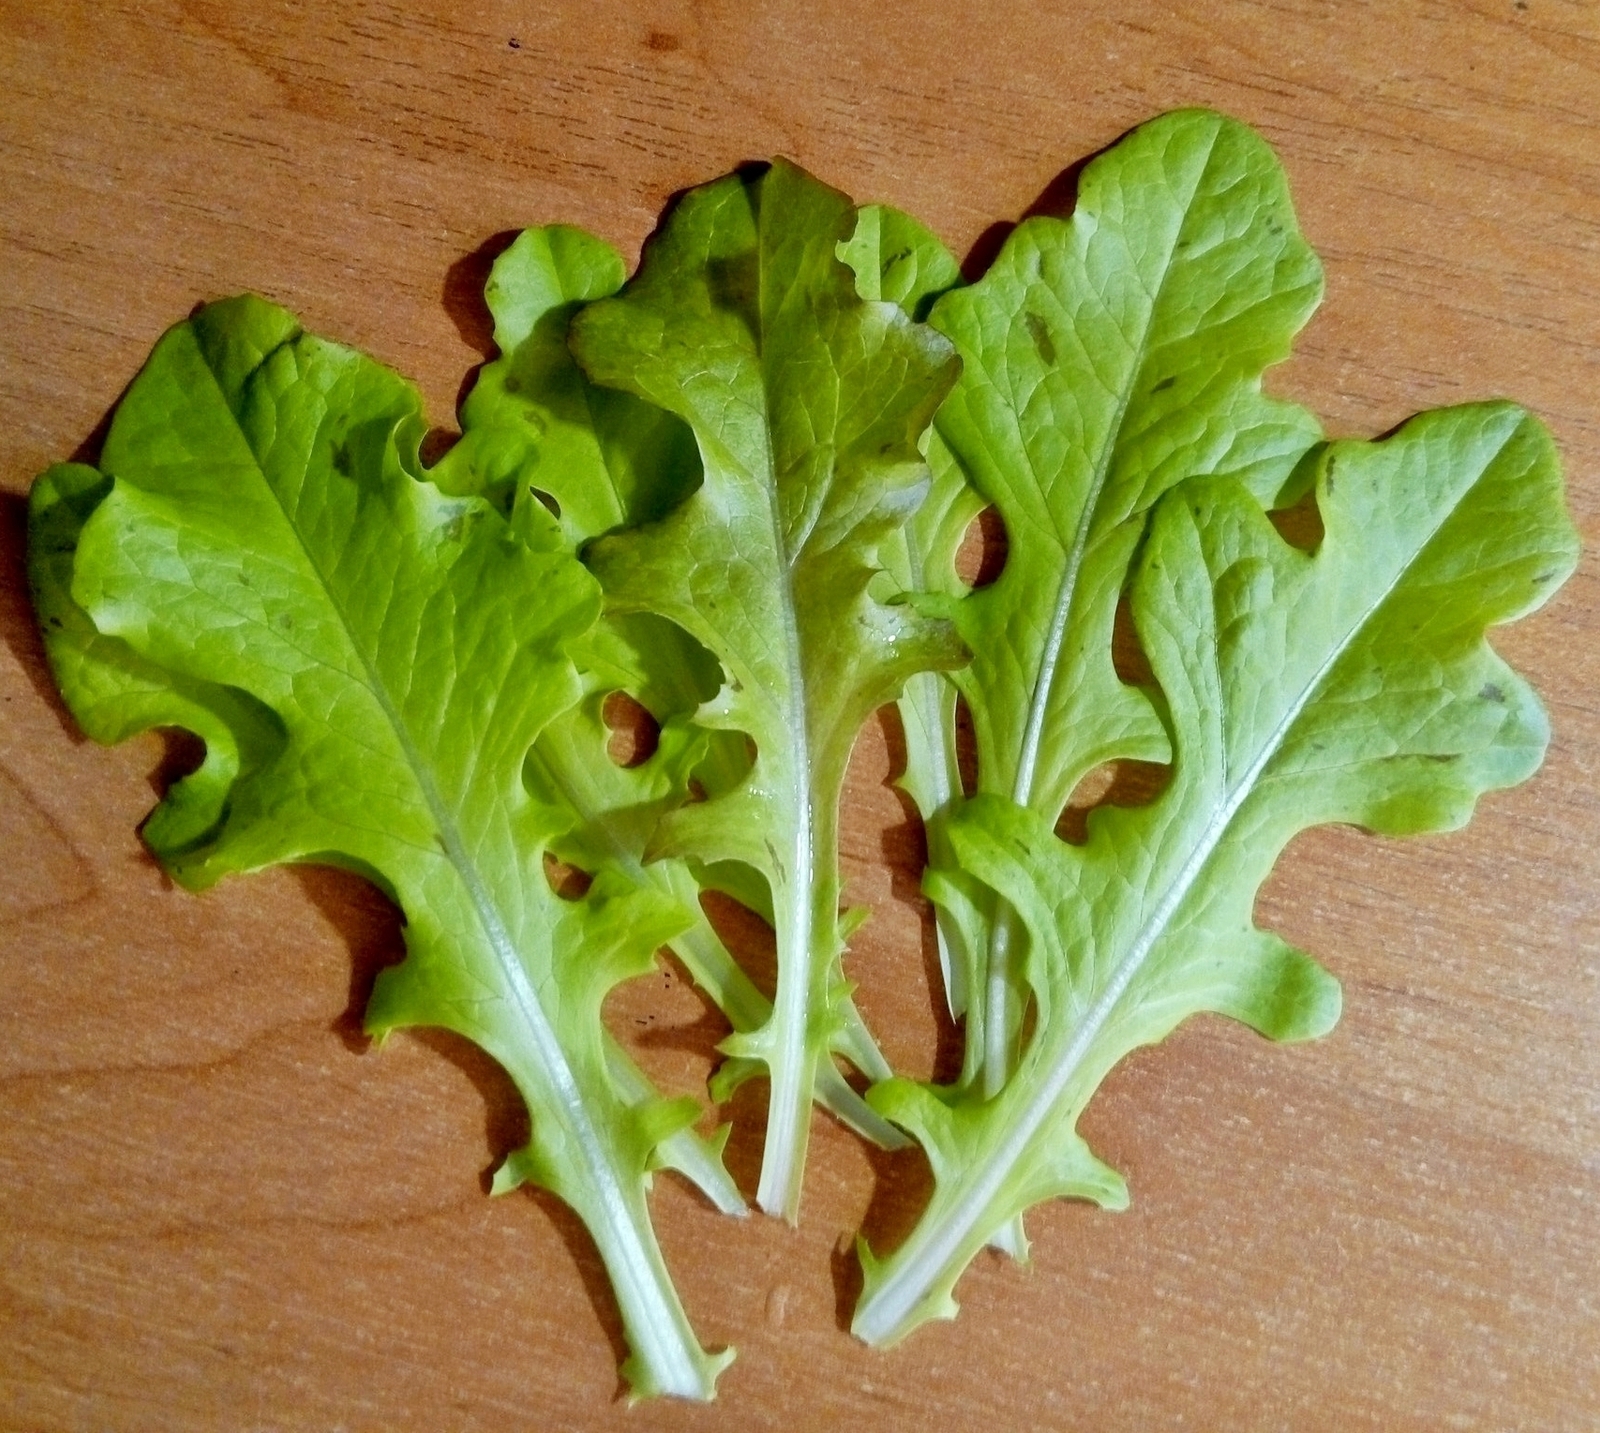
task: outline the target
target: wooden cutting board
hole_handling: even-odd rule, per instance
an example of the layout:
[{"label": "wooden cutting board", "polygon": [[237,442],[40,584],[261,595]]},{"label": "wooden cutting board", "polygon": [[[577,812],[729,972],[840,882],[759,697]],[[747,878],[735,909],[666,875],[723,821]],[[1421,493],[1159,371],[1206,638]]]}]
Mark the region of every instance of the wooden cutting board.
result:
[{"label": "wooden cutting board", "polygon": [[[254,288],[418,380],[441,427],[490,337],[478,290],[500,235],[535,222],[577,222],[635,253],[670,193],[750,159],[783,152],[850,193],[910,208],[960,253],[986,254],[1019,213],[1066,198],[1058,173],[1149,115],[1184,104],[1215,105],[1259,127],[1287,165],[1305,232],[1327,263],[1327,303],[1271,388],[1311,405],[1334,434],[1375,435],[1422,407],[1504,393],[1530,405],[1556,432],[1586,544],[1600,531],[1600,8],[1590,0],[1405,3],[903,3],[899,0],[394,3],[0,0],[0,1186],[0,1426],[7,1430],[526,1429],[1586,1429],[1600,1426],[1600,799],[1600,591],[1591,559],[1547,610],[1496,639],[1548,700],[1556,734],[1546,769],[1524,788],[1487,798],[1468,832],[1401,843],[1330,829],[1297,840],[1259,902],[1261,920],[1317,953],[1346,983],[1344,1023],[1320,1044],[1278,1049],[1218,1020],[1199,1020],[1115,1072],[1083,1121],[1092,1144],[1130,1178],[1134,1207],[1118,1217],[1063,1203],[1033,1215],[1034,1268],[981,1257],[961,1283],[962,1315],[882,1354],[848,1338],[855,1229],[892,1243],[927,1192],[917,1158],[880,1156],[819,1118],[801,1228],[719,1218],[671,1178],[652,1197],[666,1253],[704,1340],[741,1348],[712,1408],[618,1401],[616,1319],[586,1236],[549,1198],[486,1199],[482,1175],[520,1136],[518,1103],[494,1066],[452,1038],[421,1033],[366,1051],[357,1012],[376,970],[399,955],[397,916],[357,879],[280,870],[193,897],[170,886],[135,833],[184,744],[150,736],[109,751],[85,744],[54,694],[24,595],[24,493],[48,461],[93,450],[101,421],[161,331],[202,300]],[[898,1066],[925,1075],[955,1047],[932,986],[917,821],[892,786],[899,737],[887,719],[863,732],[845,798],[848,893],[875,910],[849,961],[866,1013]],[[673,970],[613,998],[614,1025],[665,1082],[698,1089],[723,1029]],[[735,1104],[731,1164],[752,1188],[760,1144],[760,1091]]]}]

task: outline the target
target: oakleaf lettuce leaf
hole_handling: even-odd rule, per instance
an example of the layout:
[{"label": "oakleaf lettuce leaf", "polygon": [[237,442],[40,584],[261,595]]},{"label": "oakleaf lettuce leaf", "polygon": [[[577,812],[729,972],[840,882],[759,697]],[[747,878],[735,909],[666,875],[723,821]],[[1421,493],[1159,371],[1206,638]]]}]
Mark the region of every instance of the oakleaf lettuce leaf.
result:
[{"label": "oakleaf lettuce leaf", "polygon": [[[850,201],[781,159],[761,175],[737,174],[685,194],[646,248],[639,271],[617,297],[588,305],[572,324],[571,347],[592,380],[634,394],[686,421],[700,446],[704,483],[659,521],[597,540],[585,552],[613,610],[657,613],[684,628],[719,659],[726,685],[696,716],[705,728],[746,732],[757,750],[748,775],[736,786],[668,816],[652,851],[710,863],[743,862],[766,879],[779,945],[774,1014],[763,1026],[725,1042],[729,1054],[766,1066],[772,1085],[758,1202],[768,1211],[796,1218],[811,1101],[840,1034],[858,1022],[843,975],[837,825],[839,796],[850,748],[864,719],[917,671],[958,665],[966,656],[951,627],[880,595],[878,546],[921,503],[929,478],[918,444],[958,367],[946,341],[890,303],[863,301],[835,250],[855,232]],[[889,1073],[874,1047],[861,1040],[850,1057],[874,1079]]]},{"label": "oakleaf lettuce leaf", "polygon": [[[977,750],[977,789],[1017,801],[1054,823],[1080,780],[1098,764],[1116,759],[1167,760],[1167,737],[1148,695],[1118,679],[1110,639],[1118,601],[1149,510],[1175,483],[1194,474],[1232,475],[1266,503],[1278,498],[1321,431],[1311,414],[1261,393],[1262,371],[1284,357],[1323,293],[1320,264],[1298,232],[1282,170],[1266,145],[1247,127],[1210,111],[1173,112],[1139,128],[1084,167],[1072,218],[1032,217],[1016,226],[983,278],[940,296],[929,317],[962,356],[962,376],[938,414],[936,432],[955,466],[1005,523],[1008,556],[998,579],[954,606],[953,614],[974,661],[952,676],[971,712]],[[940,924],[954,959],[949,982],[952,1010],[966,1015],[966,1077],[995,1094],[1010,1072],[1025,1000],[1020,933],[1009,909],[962,879],[934,835],[929,848],[947,883]],[[907,529],[924,571],[946,574],[961,534],[949,526],[925,533]],[[930,760],[912,749],[920,764],[908,787],[936,828],[949,783],[923,794]],[[902,704],[908,731],[923,718]]]},{"label": "oakleaf lettuce leaf", "polygon": [[[1537,608],[1573,569],[1577,552],[1552,443],[1540,423],[1509,403],[1487,403],[1424,414],[1381,443],[1331,443],[1315,461],[1315,494],[1326,532],[1314,556],[1287,544],[1237,477],[1191,479],[1159,504],[1131,592],[1134,618],[1161,690],[1174,759],[1169,786],[1150,806],[1094,811],[1083,848],[1068,846],[1040,812],[993,794],[978,796],[953,819],[948,837],[963,867],[1011,904],[1029,935],[1022,977],[1035,1005],[1035,1026],[1013,1075],[993,1097],[970,1085],[938,1090],[895,1079],[869,1092],[874,1106],[914,1134],[927,1150],[937,1183],[928,1208],[905,1243],[881,1263],[863,1248],[866,1281],[853,1329],[870,1343],[891,1343],[927,1319],[954,1315],[953,1285],[972,1255],[1033,1202],[1065,1195],[1116,1208],[1127,1200],[1121,1178],[1093,1156],[1074,1125],[1103,1076],[1132,1048],[1160,1040],[1188,1014],[1219,1011],[1281,1041],[1321,1035],[1340,1014],[1338,984],[1309,957],[1253,923],[1254,898],[1279,853],[1295,833],[1322,822],[1349,822],[1389,836],[1460,827],[1482,793],[1521,782],[1541,763],[1549,731],[1535,693],[1485,643],[1485,629]],[[942,900],[946,882],[934,875],[929,890]]]},{"label": "oakleaf lettuce leaf", "polygon": [[[461,408],[462,437],[428,475],[447,490],[488,495],[536,546],[556,544],[573,553],[600,534],[650,521],[682,502],[702,481],[699,451],[684,421],[627,393],[593,385],[574,361],[566,340],[571,321],[584,305],[615,293],[625,281],[624,261],[609,244],[580,230],[560,225],[526,230],[495,260],[484,291],[501,355],[483,368]],[[729,885],[727,870],[693,872],[682,858],[644,858],[662,816],[688,799],[692,782],[710,796],[732,790],[750,767],[743,734],[702,728],[691,719],[720,687],[721,671],[715,659],[679,626],[651,613],[610,611],[573,648],[585,691],[580,701],[542,731],[527,761],[526,778],[539,799],[568,808],[575,819],[550,844],[557,857],[591,874],[609,868],[636,886],[659,890],[691,913],[692,922],[670,945],[694,980],[739,1032],[757,1031],[771,1016],[771,1003],[730,955],[699,904],[700,884]],[[609,759],[606,703],[618,691],[640,703],[660,727],[652,758],[627,768]],[[818,1067],[815,1097],[842,1121],[881,1145],[902,1146],[906,1138],[869,1107],[829,1060]],[[730,1213],[744,1205],[720,1163],[687,1132],[664,1148],[664,1157]],[[859,1022],[847,1022],[833,1041],[840,1054],[870,1060],[874,1049]],[[748,1062],[729,1060],[713,1084],[720,1099],[749,1071]]]},{"label": "oakleaf lettuce leaf", "polygon": [[[180,882],[198,890],[210,881],[182,861],[185,850],[216,826],[242,762],[257,765],[281,743],[281,724],[242,691],[194,680],[144,660],[122,639],[101,634],[70,595],[72,567],[81,527],[112,485],[95,467],[62,463],[41,476],[33,491],[30,580],[52,667],[82,729],[95,740],[111,745],[150,727],[181,727],[200,736],[205,746],[201,767],[172,784],[140,830],[144,841]],[[683,735],[662,742],[661,757],[613,778],[604,735],[586,754],[596,765],[578,776],[580,787],[598,772],[604,793],[626,821],[650,827],[661,811],[683,799],[686,782]],[[689,1127],[665,1136],[655,1154],[659,1163],[684,1175],[722,1211],[741,1215],[746,1207],[720,1156],[729,1131],[724,1127],[708,1138]],[[640,1103],[655,1099],[656,1092],[625,1050],[607,1034],[607,1054],[614,1079]],[[845,1085],[842,1114],[887,1144],[903,1139]],[[571,808],[568,828],[552,835],[550,851],[567,861],[577,833],[595,816],[593,808]],[[535,749],[556,739],[554,733],[575,720],[579,708],[569,708],[541,734]],[[562,539],[546,513],[540,526],[539,545],[559,546]],[[600,643],[593,627],[575,640],[574,651],[587,657]],[[705,921],[691,890],[687,893],[696,924],[677,939],[686,942]],[[677,681],[705,681],[705,661],[683,669]],[[573,792],[539,792],[554,808]],[[518,1181],[498,1174],[495,1192],[512,1189]],[[579,672],[589,685],[593,677],[586,664]],[[699,745],[687,754],[698,760]]]},{"label": "oakleaf lettuce leaf", "polygon": [[75,465],[51,470],[34,486],[30,563],[52,662],[67,701],[93,736],[114,740],[151,725],[184,724],[207,740],[206,763],[172,792],[145,832],[174,878],[199,889],[228,874],[302,860],[347,866],[374,879],[404,910],[407,959],[379,976],[365,1019],[375,1037],[405,1025],[440,1025],[474,1041],[504,1066],[531,1110],[532,1138],[499,1179],[535,1178],[580,1214],[612,1277],[632,1354],[623,1370],[636,1393],[707,1397],[730,1354],[706,1355],[690,1329],[651,1231],[645,1194],[664,1146],[698,1117],[694,1100],[661,1098],[606,1037],[599,1010],[612,985],[652,968],[653,951],[690,919],[674,900],[601,871],[583,900],[559,899],[545,876],[542,858],[573,814],[530,793],[523,767],[538,736],[584,692],[572,654],[600,613],[599,587],[569,552],[531,546],[481,497],[447,495],[421,479],[416,450],[425,426],[411,386],[361,355],[302,333],[290,314],[249,296],[208,306],[162,339],[115,415],[98,472]]}]

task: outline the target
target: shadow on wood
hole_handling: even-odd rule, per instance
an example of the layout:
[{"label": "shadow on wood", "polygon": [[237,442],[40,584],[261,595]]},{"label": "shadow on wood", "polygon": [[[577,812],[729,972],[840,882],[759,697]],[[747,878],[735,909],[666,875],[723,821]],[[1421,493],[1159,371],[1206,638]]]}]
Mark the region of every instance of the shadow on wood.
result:
[{"label": "shadow on wood", "polygon": [[958,1076],[962,1062],[963,1040],[961,1028],[950,1014],[939,955],[935,912],[921,890],[921,874],[928,864],[924,821],[914,801],[897,783],[904,774],[907,760],[906,741],[899,708],[892,705],[881,708],[876,717],[883,735],[889,763],[889,776],[885,782],[900,804],[904,818],[900,824],[884,828],[881,837],[881,855],[890,873],[891,894],[895,900],[918,909],[920,928],[920,949],[924,979],[936,1032],[930,1079],[935,1083],[946,1083]]},{"label": "shadow on wood", "polygon": [[[879,1258],[893,1251],[909,1234],[927,1205],[933,1189],[932,1169],[923,1151],[916,1145],[890,1152],[867,1144],[866,1153],[874,1175],[874,1190],[858,1234]],[[854,1243],[844,1239],[831,1256],[831,1269],[835,1291],[835,1321],[839,1328],[847,1333],[864,1282]]]},{"label": "shadow on wood", "polygon": [[[447,270],[441,293],[441,304],[463,341],[487,362],[498,353],[494,336],[494,321],[484,297],[484,290],[494,263],[519,236],[521,230],[502,230],[485,239],[477,248],[453,262]],[[476,373],[475,368],[462,387],[463,398]]]},{"label": "shadow on wood", "polygon": [[656,1024],[629,1032],[630,1042],[636,1050],[661,1050],[688,1053],[704,1064],[708,1076],[724,1058],[717,1049],[718,1044],[730,1034],[732,1027],[713,1001],[702,991],[669,948],[664,948],[656,954],[658,962],[666,966],[671,981],[692,995],[700,1007],[700,1013],[693,1021]]},{"label": "shadow on wood", "polygon": [[[455,409],[458,416],[483,367],[497,356],[493,318],[483,293],[494,262],[519,236],[520,230],[502,230],[485,239],[478,247],[449,265],[441,292],[441,304],[464,343],[480,355],[481,361],[466,370],[457,392]],[[427,468],[438,462],[460,437],[458,429],[433,426],[424,436],[419,450],[422,464]]]},{"label": "shadow on wood", "polygon": [[26,568],[28,503],[24,496],[0,492],[0,638],[10,650],[27,679],[75,744],[86,740],[61,698],[52,676],[28,591]]},{"label": "shadow on wood", "polygon": [[990,224],[973,244],[961,264],[962,275],[969,283],[976,282],[988,271],[1007,239],[1020,222],[1036,217],[1069,218],[1076,206],[1081,175],[1088,165],[1131,133],[1131,128],[1095,152],[1071,163],[1050,180],[1016,221],[1000,221]]}]

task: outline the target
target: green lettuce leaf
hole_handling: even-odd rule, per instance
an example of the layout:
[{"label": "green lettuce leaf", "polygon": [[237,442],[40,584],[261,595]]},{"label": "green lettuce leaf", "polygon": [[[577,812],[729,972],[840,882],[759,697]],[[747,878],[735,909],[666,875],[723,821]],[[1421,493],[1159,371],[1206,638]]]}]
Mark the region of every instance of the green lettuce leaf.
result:
[{"label": "green lettuce leaf", "polygon": [[[948,343],[889,303],[862,301],[835,250],[855,232],[854,210],[846,198],[780,160],[761,176],[735,175],[686,194],[647,247],[639,272],[618,297],[587,306],[572,323],[571,346],[590,377],[681,417],[695,433],[705,474],[702,486],[660,521],[596,541],[586,553],[614,611],[656,612],[685,629],[719,658],[727,682],[696,718],[705,728],[746,732],[757,748],[749,774],[736,786],[668,816],[653,852],[746,864],[767,880],[778,943],[777,993],[772,1018],[724,1044],[730,1055],[766,1066],[772,1085],[758,1202],[768,1211],[796,1218],[810,1111],[820,1073],[857,1019],[840,964],[846,933],[839,910],[837,807],[849,751],[862,722],[915,672],[960,664],[965,654],[949,626],[881,598],[878,546],[918,507],[929,480],[918,442],[957,371]],[[849,1057],[873,1079],[888,1073],[874,1046],[858,1040]]]},{"label": "green lettuce leaf", "polygon": [[[242,755],[269,747],[275,727],[253,732],[255,707],[229,688],[201,685],[143,661],[125,642],[99,634],[69,593],[78,532],[111,484],[96,469],[64,464],[48,472],[35,490],[34,591],[49,650],[86,734],[109,744],[150,726],[183,726],[206,742],[202,768],[174,784],[141,830],[147,845],[171,867],[186,845],[217,823]],[[463,407],[464,438],[426,476],[455,494],[484,492],[509,510],[514,478],[539,460],[525,440],[529,420],[490,400],[507,380],[503,361],[489,367]],[[683,739],[667,741],[660,759],[628,772],[606,759],[604,735],[581,750],[593,766],[575,773],[569,785],[580,791],[597,775],[613,807],[639,826],[684,797]],[[615,393],[602,397],[643,410],[613,424],[632,438],[633,448],[616,447],[605,472],[651,470],[670,494],[699,479],[692,441],[678,441],[677,462],[661,453],[665,417]],[[686,1128],[663,1139],[656,1156],[663,1167],[680,1172],[723,1212],[742,1214],[745,1202],[721,1160],[726,1128],[708,1138]],[[611,254],[610,270],[587,237],[573,230],[550,230],[542,252],[559,257],[565,278],[577,289],[595,269],[621,286],[621,261]],[[715,666],[699,649],[664,632],[669,660],[655,664],[670,683],[689,683],[701,694],[715,687]],[[653,1088],[624,1050],[608,1034],[605,1045],[614,1078],[641,1103],[654,1098]],[[543,506],[533,501],[514,517],[535,547],[556,550],[566,538]],[[889,1143],[905,1140],[841,1081],[845,1117]],[[587,686],[594,682],[592,655],[605,666],[608,631],[597,624],[573,642]],[[555,716],[533,750],[562,740],[562,732],[585,722],[578,708]],[[694,915],[694,927],[677,939],[690,943],[707,924],[692,889],[668,888]],[[593,804],[567,813],[574,829],[598,819]],[[571,831],[552,839],[552,852],[568,861]],[[579,468],[588,458],[574,442],[567,459]],[[507,1171],[496,1179],[496,1193],[515,1186]],[[509,319],[529,310],[525,285],[516,286],[524,301]],[[560,397],[560,383],[529,385]],[[526,240],[511,256],[526,267]],[[558,792],[540,792],[551,805],[564,800]],[[573,485],[574,511],[587,493]],[[565,325],[554,338],[565,356]],[[738,1009],[738,989],[724,998]],[[585,711],[599,706],[586,695]],[[760,1023],[760,1008],[746,1019]]]},{"label": "green lettuce leaf", "polygon": [[622,524],[644,521],[670,511],[700,484],[700,462],[692,434],[678,418],[629,395],[590,384],[572,359],[566,343],[571,318],[585,303],[614,294],[625,279],[625,265],[616,250],[595,236],[570,226],[554,225],[524,231],[494,262],[484,290],[500,355],[481,369],[460,410],[462,437],[430,471],[429,477],[445,491],[481,493],[504,511],[527,515],[537,536],[550,509],[530,500],[538,491],[555,500],[556,518],[569,548]]},{"label": "green lettuce leaf", "polygon": [[529,792],[523,766],[539,734],[584,694],[573,656],[600,613],[599,587],[568,552],[523,541],[483,498],[447,495],[423,481],[416,450],[425,427],[414,390],[369,359],[302,333],[291,315],[250,297],[211,305],[164,337],[117,411],[98,472],[75,465],[52,469],[34,486],[30,551],[32,577],[54,669],[66,699],[92,736],[111,741],[152,725],[185,725],[207,741],[205,764],[171,791],[145,833],[173,877],[198,889],[229,873],[303,861],[346,866],[375,880],[405,911],[407,959],[381,974],[366,1014],[375,1037],[405,1025],[440,1025],[478,1043],[504,1066],[529,1106],[533,1137],[496,1178],[500,1187],[531,1177],[569,1203],[591,1231],[613,1280],[632,1353],[623,1370],[636,1393],[707,1398],[731,1354],[706,1355],[689,1327],[654,1240],[645,1199],[652,1171],[699,1114],[694,1100],[661,1098],[603,1032],[600,1003],[616,982],[651,969],[654,950],[690,920],[674,900],[602,870],[583,900],[559,899],[543,872],[542,856],[573,823],[572,813]]},{"label": "green lettuce leaf", "polygon": [[[589,383],[566,346],[571,319],[586,303],[616,293],[626,276],[622,257],[605,242],[574,228],[550,226],[523,232],[494,263],[485,291],[501,356],[482,370],[461,411],[463,437],[429,474],[446,490],[488,495],[536,545],[552,541],[550,500],[564,547],[574,552],[594,536],[654,519],[679,503],[701,483],[700,459],[692,434],[683,421],[628,394]],[[569,808],[576,820],[550,847],[559,858],[593,875],[604,867],[675,899],[694,919],[670,944],[696,983],[740,1032],[756,1031],[769,1020],[772,1005],[733,959],[700,907],[698,881],[685,860],[644,857],[661,816],[687,799],[692,781],[710,796],[732,790],[750,767],[742,734],[692,725],[693,713],[718,690],[720,670],[711,655],[678,626],[650,613],[610,612],[573,649],[585,687],[581,701],[542,731],[530,754],[526,779],[540,799]],[[627,769],[607,758],[606,702],[617,691],[631,696],[659,723],[659,743],[652,759]],[[816,1095],[822,1105],[864,1136],[892,1148],[906,1138],[867,1105],[830,1061],[819,1065]],[[729,1213],[744,1206],[720,1164],[686,1132],[663,1155]],[[719,1073],[713,1091],[722,1099],[749,1070],[748,1062],[730,1060]],[[841,1031],[835,1045],[846,1055],[873,1048],[858,1024]],[[701,871],[706,883],[728,885],[729,872]]]},{"label": "green lettuce leaf", "polygon": [[[936,1090],[896,1079],[869,1092],[874,1105],[919,1138],[933,1163],[936,1191],[914,1232],[882,1263],[863,1248],[866,1281],[853,1328],[871,1343],[891,1343],[927,1319],[954,1315],[953,1285],[972,1255],[1034,1202],[1069,1195],[1117,1208],[1127,1200],[1121,1179],[1092,1155],[1074,1125],[1102,1077],[1131,1049],[1161,1039],[1188,1014],[1225,1013],[1278,1040],[1322,1034],[1340,1013],[1338,984],[1307,956],[1253,925],[1254,896],[1286,842],[1309,825],[1346,821],[1389,836],[1456,828],[1468,819],[1479,794],[1523,781],[1541,762],[1549,730],[1537,697],[1485,643],[1485,629],[1538,607],[1574,567],[1578,543],[1562,502],[1558,460],[1543,426],[1511,404],[1493,403],[1427,413],[1381,443],[1334,442],[1315,461],[1315,493],[1326,532],[1314,557],[1282,540],[1239,478],[1197,478],[1161,502],[1132,589],[1133,615],[1163,695],[1174,760],[1169,786],[1151,806],[1094,811],[1081,849],[1057,839],[1047,816],[994,795],[977,796],[951,823],[950,840],[962,865],[1016,909],[1029,937],[1022,976],[1035,1004],[1035,1025],[1014,1073],[994,1097],[971,1085]],[[929,889],[942,900],[947,880],[934,875]]]},{"label": "green lettuce leaf", "polygon": [[[1167,738],[1147,696],[1117,679],[1109,639],[1120,593],[1148,511],[1175,482],[1194,474],[1235,475],[1264,501],[1277,498],[1320,431],[1309,413],[1261,394],[1261,374],[1281,358],[1321,297],[1321,266],[1298,232],[1281,168],[1249,128],[1209,111],[1180,111],[1145,124],[1084,168],[1072,218],[1031,217],[1016,227],[983,279],[940,297],[929,320],[952,339],[963,360],[962,376],[937,418],[937,434],[982,499],[998,508],[1009,541],[1003,572],[953,609],[974,661],[954,678],[970,708],[976,741],[978,791],[1003,795],[1055,822],[1081,778],[1103,761],[1167,759]],[[954,962],[951,1008],[966,1013],[966,1077],[995,1094],[1010,1072],[1026,995],[1015,915],[956,874],[933,836],[934,863],[954,881],[940,919]],[[924,566],[947,572],[957,534],[938,530],[922,555]],[[937,828],[940,807],[923,805],[924,818]]]}]

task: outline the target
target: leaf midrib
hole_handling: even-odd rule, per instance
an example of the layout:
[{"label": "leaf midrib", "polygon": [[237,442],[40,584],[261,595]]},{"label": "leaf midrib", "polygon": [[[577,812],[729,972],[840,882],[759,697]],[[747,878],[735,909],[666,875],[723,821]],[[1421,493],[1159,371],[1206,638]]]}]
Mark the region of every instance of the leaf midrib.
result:
[{"label": "leaf midrib", "polygon": [[[816,857],[812,801],[814,774],[810,747],[809,714],[794,587],[795,565],[804,549],[803,541],[791,555],[784,535],[778,487],[778,469],[773,443],[771,378],[764,353],[766,263],[761,265],[763,323],[753,337],[762,386],[765,481],[761,483],[776,561],[786,679],[787,736],[793,759],[790,764],[790,796],[796,824],[792,849],[795,868],[786,884],[787,904],[793,940],[789,970],[797,954],[804,962],[801,978],[784,981],[783,930],[779,927],[779,972],[772,1017],[777,1035],[799,1031],[798,1048],[789,1048],[792,1060],[768,1060],[772,1081],[768,1128],[757,1200],[769,1210],[778,1184],[787,1203],[788,1191],[797,1187],[796,1173],[774,1166],[768,1156],[775,1147],[792,1163],[794,1149],[804,1146],[806,1129],[793,1123],[797,1102],[777,1099],[780,1072],[803,1065],[806,1055],[805,1031],[815,973],[815,936],[811,895],[815,879]],[[807,1089],[799,1121],[808,1120],[814,1091]]]}]

